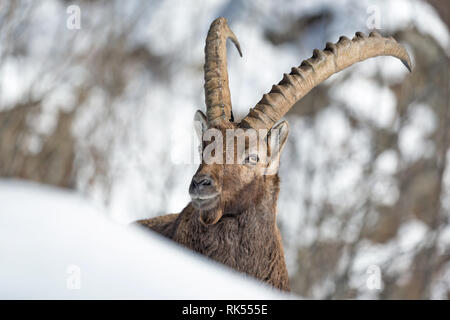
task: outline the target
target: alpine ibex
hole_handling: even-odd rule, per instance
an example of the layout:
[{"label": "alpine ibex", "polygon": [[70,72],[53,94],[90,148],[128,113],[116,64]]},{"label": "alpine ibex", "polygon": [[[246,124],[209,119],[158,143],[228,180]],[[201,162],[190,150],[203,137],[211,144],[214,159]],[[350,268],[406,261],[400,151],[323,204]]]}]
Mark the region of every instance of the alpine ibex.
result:
[{"label": "alpine ibex", "polygon": [[[200,111],[195,112],[195,120],[201,124],[198,134],[202,139],[201,148],[203,159],[190,184],[189,191],[192,200],[180,214],[172,214],[138,222],[185,246],[233,268],[246,273],[283,290],[289,290],[289,283],[280,234],[276,222],[279,183],[278,170],[281,151],[288,135],[288,124],[284,121],[276,124],[289,110],[292,106],[313,88],[335,73],[363,60],[378,56],[392,56],[398,58],[411,72],[411,62],[407,51],[392,38],[386,38],[373,31],[368,36],[358,31],[352,40],[342,36],[336,44],[328,43],[323,51],[315,49],[311,58],[303,61],[299,67],[295,67],[256,104],[242,121],[236,122],[233,117],[228,80],[226,56],[226,40],[230,38],[242,56],[238,40],[228,26],[225,18],[218,18],[211,25],[206,39],[204,68],[206,116]],[[215,139],[214,157],[223,161],[206,161],[205,152],[214,140],[206,137],[208,130],[214,130],[227,137],[224,141]],[[262,137],[262,142],[256,149],[252,147],[247,134],[253,130],[265,132]],[[241,138],[245,140],[244,147],[240,149],[234,143]]]}]

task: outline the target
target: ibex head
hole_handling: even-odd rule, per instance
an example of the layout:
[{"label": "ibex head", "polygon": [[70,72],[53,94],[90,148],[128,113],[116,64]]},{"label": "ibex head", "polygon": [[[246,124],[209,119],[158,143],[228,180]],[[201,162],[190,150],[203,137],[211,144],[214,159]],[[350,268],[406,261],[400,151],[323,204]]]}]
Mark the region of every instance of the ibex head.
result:
[{"label": "ibex head", "polygon": [[272,87],[271,91],[263,97],[242,121],[235,123],[232,111],[227,71],[226,48],[226,40],[230,38],[242,56],[239,42],[228,26],[225,18],[218,18],[212,23],[206,40],[204,73],[205,77],[205,87],[206,116],[200,111],[196,111],[195,120],[201,142],[202,162],[192,180],[189,190],[192,200],[192,205],[200,211],[200,220],[205,224],[213,224],[219,221],[223,214],[232,213],[236,214],[247,208],[261,197],[267,188],[274,188],[273,194],[278,195],[278,171],[280,155],[288,135],[288,124],[284,121],[276,124],[289,110],[292,106],[313,88],[333,74],[350,66],[357,62],[381,55],[397,57],[411,72],[411,64],[408,52],[392,38],[386,38],[373,32],[368,35],[358,32],[352,40],[342,36],[336,44],[328,43],[323,51],[315,49],[311,58],[303,61],[299,67],[294,67],[289,74],[285,74],[280,82]]}]

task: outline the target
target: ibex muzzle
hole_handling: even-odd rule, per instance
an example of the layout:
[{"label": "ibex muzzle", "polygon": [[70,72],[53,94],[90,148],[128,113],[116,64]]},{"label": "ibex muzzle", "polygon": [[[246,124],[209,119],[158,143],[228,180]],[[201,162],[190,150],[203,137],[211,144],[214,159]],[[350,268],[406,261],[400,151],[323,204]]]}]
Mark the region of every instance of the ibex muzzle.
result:
[{"label": "ibex muzzle", "polygon": [[216,188],[216,184],[209,174],[203,174],[200,169],[197,174],[193,176],[189,189],[189,193],[191,197],[193,205],[200,210],[207,210],[215,207],[219,199],[220,193]]}]

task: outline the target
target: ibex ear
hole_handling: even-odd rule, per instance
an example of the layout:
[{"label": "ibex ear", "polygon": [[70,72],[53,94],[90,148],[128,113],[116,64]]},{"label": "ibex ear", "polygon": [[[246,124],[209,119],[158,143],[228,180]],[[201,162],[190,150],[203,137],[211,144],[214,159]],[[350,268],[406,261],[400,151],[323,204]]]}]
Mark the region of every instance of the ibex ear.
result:
[{"label": "ibex ear", "polygon": [[207,119],[203,112],[199,110],[197,110],[194,117],[194,127],[199,140],[202,141],[203,133],[207,130],[208,126]]},{"label": "ibex ear", "polygon": [[288,137],[289,129],[288,123],[286,121],[282,121],[270,130],[267,137],[268,145],[270,152],[269,166],[267,168],[265,174],[269,175],[277,173],[278,171],[280,156]]}]

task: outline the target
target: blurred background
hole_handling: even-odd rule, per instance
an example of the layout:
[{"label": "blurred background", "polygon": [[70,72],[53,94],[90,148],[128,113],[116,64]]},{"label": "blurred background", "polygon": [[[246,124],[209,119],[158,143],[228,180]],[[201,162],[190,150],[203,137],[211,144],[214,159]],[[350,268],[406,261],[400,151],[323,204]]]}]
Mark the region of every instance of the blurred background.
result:
[{"label": "blurred background", "polygon": [[[341,34],[352,38],[356,31],[370,32],[373,28],[385,35],[392,35],[407,48],[413,60],[413,72],[409,73],[397,59],[382,56],[359,64],[329,78],[293,107],[287,116],[291,131],[282,159],[278,222],[282,233],[293,292],[308,298],[450,299],[450,181],[449,40],[450,6],[446,0],[411,1],[327,0],[283,1],[106,1],[102,0],[78,1],[0,1],[0,178],[5,179],[22,179],[74,190],[107,210],[112,219],[126,223],[143,218],[181,211],[189,202],[188,185],[196,169],[192,119],[196,109],[204,110],[203,75],[204,43],[210,23],[218,16],[224,16],[241,43],[243,59],[229,43],[228,62],[234,116],[239,119],[291,68],[310,56],[314,48],[323,49],[327,41],[336,42]],[[381,285],[371,286],[368,281],[375,272],[381,275]]]}]

